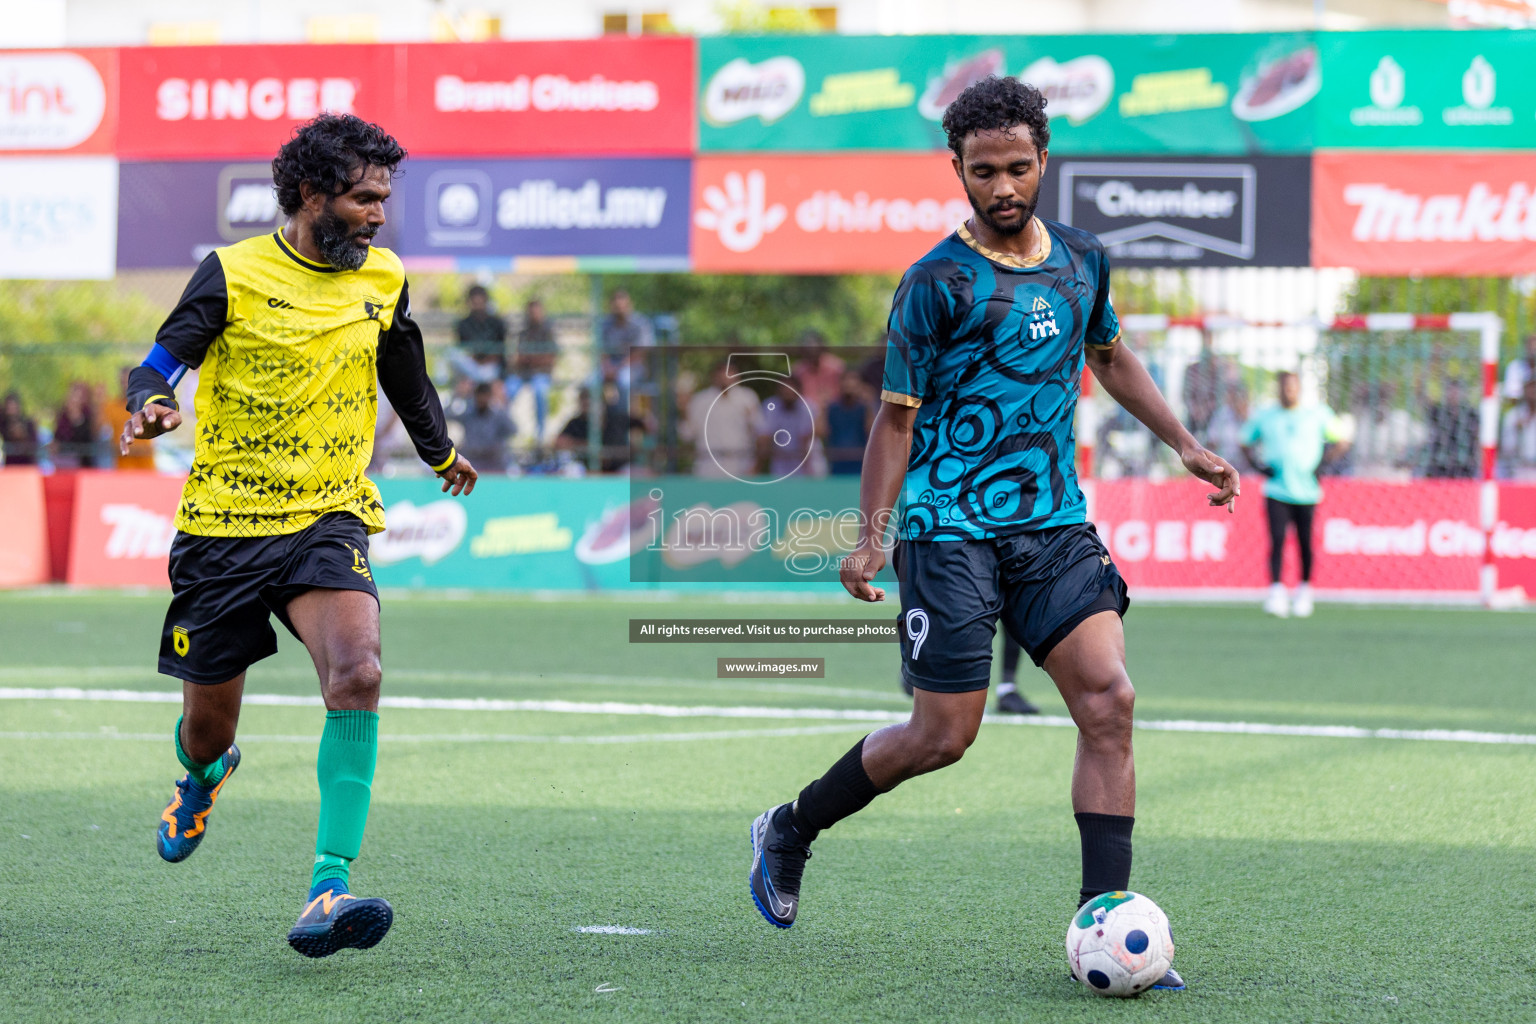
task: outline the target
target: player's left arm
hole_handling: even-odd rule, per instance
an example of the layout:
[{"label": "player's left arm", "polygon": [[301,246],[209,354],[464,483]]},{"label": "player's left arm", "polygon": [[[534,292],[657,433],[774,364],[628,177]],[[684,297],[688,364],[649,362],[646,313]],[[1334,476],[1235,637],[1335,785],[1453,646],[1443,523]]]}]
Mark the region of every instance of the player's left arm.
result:
[{"label": "player's left arm", "polygon": [[419,456],[443,481],[442,490],[457,495],[471,493],[478,478],[477,472],[469,461],[457,453],[448,435],[446,421],[439,397],[427,373],[422,334],[409,315],[408,285],[403,281],[390,325],[381,333],[377,363],[379,382],[390,403],[406,428]]},{"label": "player's left arm", "polygon": [[1121,341],[1118,319],[1109,298],[1109,270],[1107,257],[1099,250],[1096,254],[1099,271],[1096,299],[1087,325],[1085,340],[1086,363],[1109,395],[1177,453],[1186,469],[1199,478],[1217,487],[1219,491],[1207,495],[1211,506],[1227,505],[1229,512],[1235,511],[1235,500],[1240,492],[1239,474],[1231,464],[1199,443],[1174,414],[1142,363]]},{"label": "player's left arm", "polygon": [[1230,512],[1235,510],[1235,499],[1240,493],[1239,473],[1232,465],[1200,444],[1174,414],[1140,360],[1121,341],[1107,347],[1087,347],[1087,363],[1104,389],[1110,396],[1178,454],[1184,466],[1195,476],[1219,488],[1217,492],[1207,495],[1211,506],[1227,505]]}]

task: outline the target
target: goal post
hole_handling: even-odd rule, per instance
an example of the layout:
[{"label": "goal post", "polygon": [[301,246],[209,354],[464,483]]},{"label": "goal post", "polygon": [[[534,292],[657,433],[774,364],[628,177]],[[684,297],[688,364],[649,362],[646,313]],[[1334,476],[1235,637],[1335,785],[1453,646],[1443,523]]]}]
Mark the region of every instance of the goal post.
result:
[{"label": "goal post", "polygon": [[[1325,496],[1317,527],[1320,588],[1335,598],[1476,600],[1486,605],[1514,604],[1522,597],[1517,587],[1501,590],[1495,540],[1500,524],[1500,484],[1495,478],[1499,429],[1498,360],[1503,321],[1492,311],[1443,314],[1374,313],[1319,320],[1267,321],[1217,315],[1189,316],[1130,314],[1121,317],[1122,332],[1180,416],[1202,442],[1237,463],[1240,423],[1269,400],[1274,375],[1286,369],[1302,376],[1305,399],[1328,403],[1338,414],[1353,448],[1325,473]],[[1158,547],[1136,538],[1178,535],[1174,520],[1134,518],[1158,504],[1157,489],[1183,472],[1138,423],[1098,394],[1090,374],[1084,375],[1077,427],[1080,471],[1090,491],[1091,513],[1146,525],[1125,533],[1135,544],[1120,555],[1141,556],[1128,574],[1153,590],[1246,594],[1265,581],[1254,579],[1252,552],[1243,551],[1226,581],[1215,564],[1202,566],[1189,586],[1168,585],[1181,576],[1159,561]],[[1169,542],[1163,561],[1174,562],[1180,550],[1215,561],[1217,525],[1187,523],[1186,536],[1201,536],[1203,548]],[[1243,546],[1267,547],[1267,539],[1245,522]],[[1262,518],[1257,488],[1251,484],[1243,512]]]}]

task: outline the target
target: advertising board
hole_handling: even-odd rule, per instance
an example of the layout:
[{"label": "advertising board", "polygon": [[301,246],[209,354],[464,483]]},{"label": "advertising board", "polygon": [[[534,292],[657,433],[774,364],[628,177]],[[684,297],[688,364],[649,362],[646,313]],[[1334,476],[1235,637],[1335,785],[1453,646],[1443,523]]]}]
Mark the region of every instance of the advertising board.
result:
[{"label": "advertising board", "polygon": [[701,151],[933,150],[946,147],[940,124],[945,108],[970,84],[992,75],[1014,75],[1039,87],[1048,99],[1053,150],[1060,154],[1139,153],[1247,154],[1257,152],[1303,153],[1312,146],[1312,105],[1323,75],[1314,38],[1310,33],[1262,34],[1144,35],[718,37],[699,40],[699,142]]}]

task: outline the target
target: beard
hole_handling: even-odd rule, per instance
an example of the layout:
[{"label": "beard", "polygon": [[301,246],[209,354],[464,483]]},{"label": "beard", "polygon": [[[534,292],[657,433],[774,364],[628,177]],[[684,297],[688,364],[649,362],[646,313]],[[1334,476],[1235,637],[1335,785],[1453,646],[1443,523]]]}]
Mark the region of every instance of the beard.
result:
[{"label": "beard", "polygon": [[[967,197],[978,220],[991,230],[1005,237],[1018,235],[1027,229],[1034,215],[1038,200],[1038,190],[1030,197],[1006,204],[996,204],[984,209],[967,187]],[[1020,209],[1023,213],[1016,224],[1001,224],[991,215],[1007,209]]]},{"label": "beard", "polygon": [[361,268],[368,258],[371,240],[377,232],[377,227],[367,226],[360,229],[353,229],[327,205],[314,224],[314,240],[317,248],[326,262],[338,270],[355,271]]}]

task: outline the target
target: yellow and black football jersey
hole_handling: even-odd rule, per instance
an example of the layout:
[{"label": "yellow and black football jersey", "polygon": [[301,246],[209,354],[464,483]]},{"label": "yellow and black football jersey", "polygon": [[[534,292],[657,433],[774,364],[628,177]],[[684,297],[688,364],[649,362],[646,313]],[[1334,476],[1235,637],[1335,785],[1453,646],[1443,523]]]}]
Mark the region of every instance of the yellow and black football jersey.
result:
[{"label": "yellow and black football jersey", "polygon": [[197,427],[194,460],[174,525],[183,532],[203,536],[248,537],[295,533],[331,512],[349,512],[361,518],[371,533],[384,530],[384,511],[377,488],[364,474],[371,458],[377,414],[376,379],[405,425],[423,461],[439,472],[456,460],[438,397],[426,373],[421,333],[410,318],[407,282],[398,256],[386,249],[372,248],[362,269],[349,272],[303,258],[277,231],[215,250],[198,267],[178,304],[160,330],[155,341],[183,364],[201,369],[195,404]]}]

